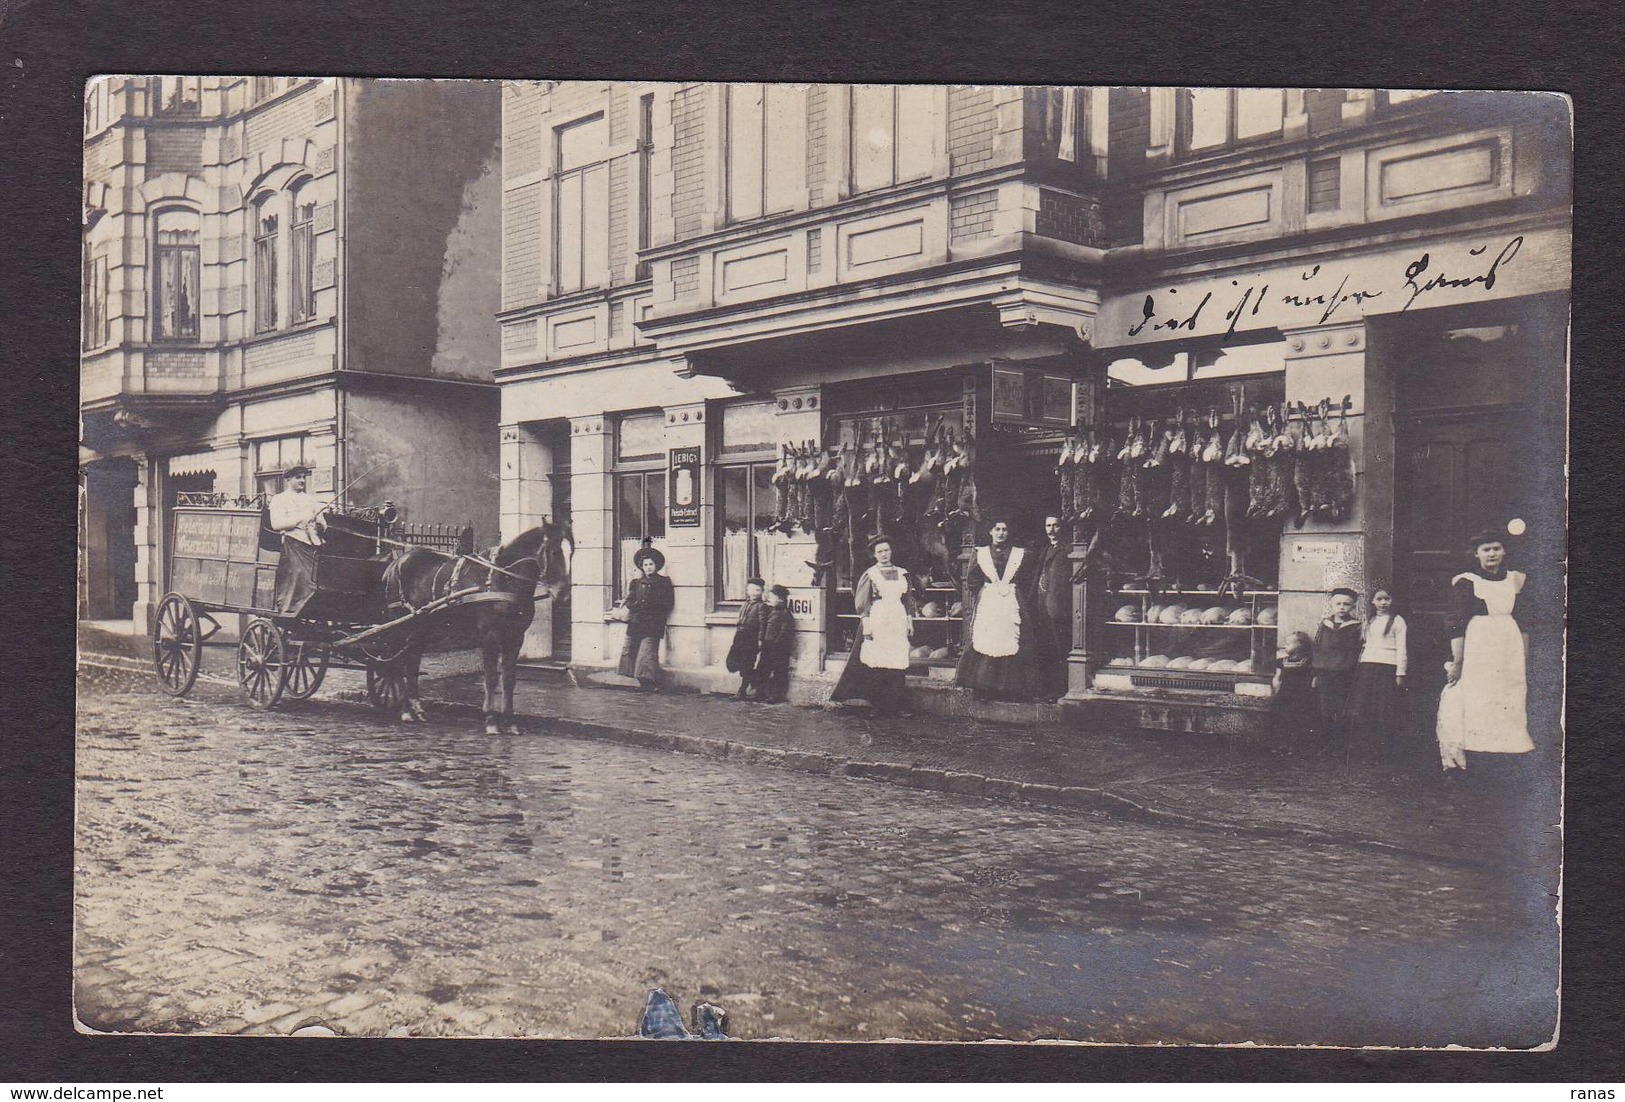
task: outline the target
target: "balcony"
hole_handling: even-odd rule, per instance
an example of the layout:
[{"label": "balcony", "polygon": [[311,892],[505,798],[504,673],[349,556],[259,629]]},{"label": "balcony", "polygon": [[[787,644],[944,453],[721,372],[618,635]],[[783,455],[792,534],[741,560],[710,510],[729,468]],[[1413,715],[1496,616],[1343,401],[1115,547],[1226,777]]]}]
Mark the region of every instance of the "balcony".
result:
[{"label": "balcony", "polygon": [[[1032,181],[1019,165],[970,180],[937,179],[896,188],[829,207],[748,222],[640,253],[652,271],[652,303],[637,322],[638,333],[674,355],[691,357],[763,341],[968,308],[988,311],[1007,327],[1058,325],[1075,332],[1087,326],[1098,300],[1088,273],[1099,264],[1103,251],[1093,243],[1066,240],[1053,227],[1090,224],[1090,211],[1056,213],[1056,193]],[[1094,201],[1067,195],[1069,201],[1086,206]]]},{"label": "balcony", "polygon": [[156,346],[140,349],[115,347],[107,351],[86,353],[82,358],[80,403],[86,444],[99,449],[120,441],[139,441],[157,435],[192,432],[212,419],[224,404],[225,382],[218,351]]}]

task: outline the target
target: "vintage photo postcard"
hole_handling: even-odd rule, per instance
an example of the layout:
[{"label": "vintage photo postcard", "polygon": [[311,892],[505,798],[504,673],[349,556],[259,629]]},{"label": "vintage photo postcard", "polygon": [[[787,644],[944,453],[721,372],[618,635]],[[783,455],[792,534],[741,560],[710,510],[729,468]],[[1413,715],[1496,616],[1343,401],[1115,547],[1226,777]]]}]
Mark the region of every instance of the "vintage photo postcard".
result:
[{"label": "vintage photo postcard", "polygon": [[98,1034],[918,1041],[1543,1049],[1558,1038],[1571,170],[1571,105],[1557,94],[1380,89],[666,83],[104,75],[85,86],[73,985],[76,1028]]}]

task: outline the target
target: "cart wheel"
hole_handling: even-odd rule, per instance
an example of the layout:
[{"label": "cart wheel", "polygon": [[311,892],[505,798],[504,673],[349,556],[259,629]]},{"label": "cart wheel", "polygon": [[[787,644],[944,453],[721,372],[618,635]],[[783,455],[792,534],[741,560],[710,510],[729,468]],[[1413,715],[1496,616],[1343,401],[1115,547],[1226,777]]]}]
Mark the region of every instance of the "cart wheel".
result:
[{"label": "cart wheel", "polygon": [[320,688],[329,664],[329,656],[326,646],[316,643],[303,642],[292,644],[286,695],[293,701],[302,701],[308,699]]},{"label": "cart wheel", "polygon": [[168,694],[179,697],[187,694],[194,685],[201,664],[201,633],[199,619],[190,601],[182,594],[171,592],[163,598],[155,615],[153,637],[153,650],[155,670],[161,688]]},{"label": "cart wheel", "polygon": [[285,643],[281,629],[272,621],[262,618],[254,618],[245,630],[238,648],[238,667],[239,683],[251,706],[263,709],[275,708],[280,701],[289,680],[289,649]]},{"label": "cart wheel", "polygon": [[368,699],[377,710],[392,714],[398,714],[405,696],[405,679],[393,664],[369,663],[366,670]]}]

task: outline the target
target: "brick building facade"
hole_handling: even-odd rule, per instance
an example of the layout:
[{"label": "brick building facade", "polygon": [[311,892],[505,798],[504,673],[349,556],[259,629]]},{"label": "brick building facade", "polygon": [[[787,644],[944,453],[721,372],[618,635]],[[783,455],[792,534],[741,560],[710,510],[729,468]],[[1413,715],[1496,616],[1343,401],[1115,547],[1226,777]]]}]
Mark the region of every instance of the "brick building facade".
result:
[{"label": "brick building facade", "polygon": [[491,379],[500,354],[491,316],[500,306],[500,91],[489,84],[211,77],[106,77],[89,82],[85,100],[84,297],[81,379],[83,499],[80,617],[130,622],[139,634],[167,585],[165,517],[181,492],[247,497],[280,489],[283,470],[296,461],[314,467],[314,489],[340,488],[370,470],[353,502],[394,501],[412,522],[463,524],[493,536],[497,518],[496,390]]},{"label": "brick building facade", "polygon": [[[1313,627],[1327,585],[1397,578],[1413,592],[1423,621],[1441,607],[1442,550],[1471,523],[1529,517],[1528,556],[1562,576],[1562,518],[1548,507],[1552,470],[1560,482],[1569,222],[1568,125],[1561,101],[1543,97],[1322,90],[508,82],[503,94],[502,529],[511,533],[545,516],[570,518],[576,538],[573,608],[536,629],[529,650],[597,668],[615,661],[620,629],[604,617],[627,581],[629,555],[646,537],[664,550],[678,597],[665,648],[679,680],[718,683],[743,576],[760,572],[791,587],[801,633],[795,668],[802,692],[816,699],[840,669],[851,630],[848,563],[815,582],[808,564],[830,555],[809,525],[773,525],[771,472],[788,447],[864,447],[882,438],[919,452],[943,425],[982,448],[983,495],[1014,511],[1029,540],[1057,498],[1055,463],[1067,437],[1222,412],[1227,428],[1249,410],[1335,403],[1359,487],[1352,510],[1261,525],[1222,506],[1217,535],[1171,537],[1183,554],[1261,586],[1248,601],[1274,607],[1282,633]],[[1136,668],[1144,646],[1111,629],[1106,606],[1145,600],[1129,583],[1135,575],[1165,587],[1156,527],[1114,528],[1121,571],[1098,570],[1077,584],[1069,699],[1074,705],[1131,705],[1150,726],[1222,726],[1268,694],[1276,632],[1261,633],[1244,671],[1189,681]],[[1497,496],[1459,470],[1438,512],[1427,455],[1464,463],[1510,423],[1526,424],[1525,489]],[[696,524],[669,524],[674,450],[702,455]],[[1060,409],[1000,410],[997,372],[1065,396]],[[942,617],[939,652],[914,670],[929,685],[951,677],[952,617]],[[1448,372],[1438,365],[1483,363],[1495,370]],[[1091,525],[1076,524],[1080,562]]]}]

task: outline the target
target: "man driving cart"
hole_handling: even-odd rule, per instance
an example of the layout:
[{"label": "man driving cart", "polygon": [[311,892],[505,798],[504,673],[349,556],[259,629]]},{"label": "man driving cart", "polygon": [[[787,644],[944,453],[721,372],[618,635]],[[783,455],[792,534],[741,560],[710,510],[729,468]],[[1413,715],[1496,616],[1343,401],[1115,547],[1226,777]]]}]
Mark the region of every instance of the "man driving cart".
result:
[{"label": "man driving cart", "polygon": [[323,542],[323,530],[327,527],[326,514],[333,504],[307,491],[311,469],[301,464],[288,469],[285,473],[287,488],[271,497],[267,503],[267,527],[281,536],[281,557],[278,564],[275,585],[276,608],[281,612],[296,613],[316,590],[315,580],[317,549]]}]

